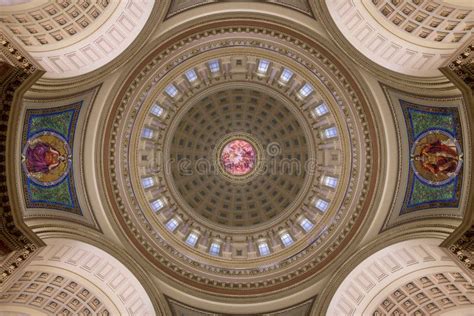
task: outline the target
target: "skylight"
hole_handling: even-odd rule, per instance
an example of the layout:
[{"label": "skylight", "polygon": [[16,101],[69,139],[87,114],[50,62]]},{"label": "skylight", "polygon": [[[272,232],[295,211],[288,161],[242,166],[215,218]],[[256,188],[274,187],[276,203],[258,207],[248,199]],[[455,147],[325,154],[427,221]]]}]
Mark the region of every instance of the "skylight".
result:
[{"label": "skylight", "polygon": [[186,241],[186,243],[192,247],[194,247],[196,244],[198,239],[198,235],[196,233],[192,232],[187,236]]},{"label": "skylight", "polygon": [[214,73],[218,72],[220,68],[219,63],[219,61],[217,60],[212,60],[208,62],[208,65],[211,72]]},{"label": "skylight", "polygon": [[302,97],[306,97],[313,92],[313,88],[310,84],[306,83],[299,91],[299,93]]},{"label": "skylight", "polygon": [[194,69],[189,69],[191,70],[186,71],[185,75],[189,82],[193,82],[197,79],[197,75]]},{"label": "skylight", "polygon": [[159,199],[156,200],[152,202],[151,201],[151,206],[154,212],[156,212],[163,208],[164,207],[164,203],[163,200]]},{"label": "skylight", "polygon": [[288,233],[283,233],[280,237],[281,240],[285,247],[291,245],[293,242],[293,240],[290,234]]},{"label": "skylight", "polygon": [[323,103],[314,108],[314,113],[318,116],[322,116],[330,111],[325,103]]},{"label": "skylight", "polygon": [[329,207],[329,203],[327,201],[320,199],[318,199],[315,203],[315,207],[319,209],[319,210],[324,212],[327,211],[328,207]]},{"label": "skylight", "polygon": [[153,105],[150,111],[152,114],[158,117],[160,117],[163,113],[164,111],[162,107],[157,104]]},{"label": "skylight", "polygon": [[178,91],[176,87],[172,84],[168,86],[167,86],[165,90],[165,91],[169,96],[173,98],[174,97],[178,94]]},{"label": "skylight", "polygon": [[258,72],[263,74],[267,72],[270,62],[267,60],[261,59],[259,62],[258,68],[257,70]]},{"label": "skylight", "polygon": [[286,68],[282,71],[280,78],[280,81],[284,82],[282,83],[287,83],[292,77],[293,76],[293,72],[290,70]]},{"label": "skylight", "polygon": [[261,256],[265,256],[270,254],[270,250],[268,244],[265,242],[260,242],[258,245],[259,252]]},{"label": "skylight", "polygon": [[142,181],[142,186],[146,189],[154,185],[154,181],[152,177],[146,177],[148,178],[143,178]]},{"label": "skylight", "polygon": [[179,225],[178,221],[174,218],[173,218],[169,220],[166,224],[167,229],[172,232],[174,232]]},{"label": "skylight", "polygon": [[313,223],[310,222],[307,218],[303,218],[300,223],[300,225],[305,231],[306,232],[310,231],[314,226]]},{"label": "skylight", "polygon": [[213,242],[210,247],[209,249],[209,253],[212,255],[216,256],[220,254],[220,247],[221,247],[219,243],[215,242]]},{"label": "skylight", "polygon": [[324,185],[325,185],[332,188],[336,188],[338,181],[338,179],[334,177],[326,176],[325,176],[323,180]]}]

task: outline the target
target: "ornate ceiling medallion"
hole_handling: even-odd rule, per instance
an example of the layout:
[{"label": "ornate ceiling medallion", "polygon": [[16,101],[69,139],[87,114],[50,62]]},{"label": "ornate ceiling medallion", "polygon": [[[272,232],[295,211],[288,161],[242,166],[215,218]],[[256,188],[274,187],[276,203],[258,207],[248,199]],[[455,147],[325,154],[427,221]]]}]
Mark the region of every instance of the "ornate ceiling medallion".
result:
[{"label": "ornate ceiling medallion", "polygon": [[261,173],[265,162],[264,151],[260,142],[250,134],[243,132],[235,132],[227,135],[220,140],[219,141],[213,156],[214,156],[214,161],[221,175],[230,181],[240,183],[244,183],[252,180],[253,178]]}]

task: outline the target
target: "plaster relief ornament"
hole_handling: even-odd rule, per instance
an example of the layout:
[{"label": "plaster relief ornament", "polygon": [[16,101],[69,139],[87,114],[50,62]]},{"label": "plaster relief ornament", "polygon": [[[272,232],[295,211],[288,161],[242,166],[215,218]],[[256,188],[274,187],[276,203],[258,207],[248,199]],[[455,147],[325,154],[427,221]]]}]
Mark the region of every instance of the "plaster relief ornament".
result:
[{"label": "plaster relief ornament", "polygon": [[462,154],[460,146],[457,140],[448,133],[441,130],[434,130],[421,134],[413,144],[411,162],[416,175],[424,182],[433,185],[440,185],[448,183],[458,174],[462,164]]},{"label": "plaster relief ornament", "polygon": [[226,144],[223,149],[221,155],[221,162],[223,166],[225,171],[232,175],[236,176],[240,176],[248,174],[254,169],[256,162],[256,151],[254,147],[248,142],[244,140],[233,140]]},{"label": "plaster relief ornament", "polygon": [[69,172],[71,161],[71,150],[66,140],[58,134],[53,132],[42,132],[35,135],[28,140],[23,150],[22,157],[22,163],[24,172],[31,181],[37,184],[45,186],[51,186],[60,182],[66,177]]}]

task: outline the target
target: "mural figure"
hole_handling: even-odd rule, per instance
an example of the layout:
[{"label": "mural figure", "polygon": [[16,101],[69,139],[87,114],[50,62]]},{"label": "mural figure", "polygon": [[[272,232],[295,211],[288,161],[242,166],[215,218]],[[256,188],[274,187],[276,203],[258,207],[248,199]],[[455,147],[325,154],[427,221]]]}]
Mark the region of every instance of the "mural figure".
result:
[{"label": "mural figure", "polygon": [[418,159],[423,167],[432,173],[436,175],[441,174],[447,174],[451,173],[455,171],[458,163],[459,158],[456,151],[451,147],[437,140],[433,143],[424,145],[419,155],[414,158]]},{"label": "mural figure", "polygon": [[49,144],[40,141],[27,147],[26,158],[26,166],[28,171],[32,173],[39,173],[37,172],[47,173],[53,169],[59,166],[61,162],[65,160],[66,158],[62,156],[59,152]]},{"label": "mural figure", "polygon": [[415,143],[412,154],[412,161],[416,174],[431,184],[443,184],[447,182],[457,175],[462,163],[462,156],[459,145],[456,140],[445,132],[441,131],[432,131],[425,134],[421,135]]},{"label": "mural figure", "polygon": [[66,141],[58,134],[51,132],[44,132],[34,136],[28,140],[23,152],[22,161],[25,173],[35,183],[45,186],[53,185],[61,181],[67,174],[69,170],[71,160],[69,147]]}]

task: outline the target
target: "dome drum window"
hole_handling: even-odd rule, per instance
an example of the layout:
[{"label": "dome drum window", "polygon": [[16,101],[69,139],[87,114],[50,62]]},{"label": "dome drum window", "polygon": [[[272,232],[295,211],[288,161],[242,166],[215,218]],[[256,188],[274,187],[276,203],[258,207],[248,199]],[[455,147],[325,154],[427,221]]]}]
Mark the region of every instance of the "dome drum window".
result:
[{"label": "dome drum window", "polygon": [[334,189],[336,188],[338,183],[338,179],[334,177],[330,176],[327,176],[323,177],[323,184],[328,187]]},{"label": "dome drum window", "polygon": [[299,223],[302,228],[305,232],[309,232],[314,226],[314,224],[306,218],[302,218],[302,219]]},{"label": "dome drum window", "polygon": [[267,73],[270,63],[268,60],[262,59],[261,59],[258,64],[257,71],[259,74],[263,74],[262,75]]},{"label": "dome drum window", "polygon": [[194,83],[198,78],[195,70],[193,69],[188,69],[190,70],[186,71],[185,75],[187,79],[190,83]]},{"label": "dome drum window", "polygon": [[153,134],[154,134],[153,130],[149,128],[144,128],[142,131],[142,137],[147,139],[151,139],[153,138]]},{"label": "dome drum window", "polygon": [[293,72],[290,70],[286,68],[284,68],[280,76],[279,81],[284,84],[288,83],[291,79],[293,76]]},{"label": "dome drum window", "polygon": [[141,181],[143,188],[146,189],[152,187],[154,185],[154,181],[152,177],[145,177],[147,178],[143,178]]},{"label": "dome drum window", "polygon": [[322,103],[318,105],[314,108],[313,113],[316,117],[321,117],[329,112],[329,109],[326,103],[322,102],[324,103]]},{"label": "dome drum window", "polygon": [[171,84],[172,85],[167,86],[165,89],[166,94],[172,98],[176,97],[178,94],[178,90],[175,85]]},{"label": "dome drum window", "polygon": [[324,138],[328,139],[337,137],[337,128],[335,127],[331,127],[326,129],[323,131]]},{"label": "dome drum window", "polygon": [[318,199],[314,202],[314,206],[319,210],[322,212],[326,212],[328,210],[329,206],[329,202],[326,201],[322,199]]},{"label": "dome drum window", "polygon": [[260,256],[266,256],[270,254],[270,249],[267,242],[259,242],[258,244],[258,248]]},{"label": "dome drum window", "polygon": [[310,84],[306,83],[307,84],[304,84],[298,92],[298,95],[303,98],[303,99],[307,97],[312,93],[314,89]]},{"label": "dome drum window", "polygon": [[156,104],[155,104],[151,107],[150,112],[150,113],[157,117],[162,117],[164,113],[164,110],[160,105]]},{"label": "dome drum window", "polygon": [[163,200],[161,199],[157,199],[152,202],[151,203],[151,207],[152,209],[155,213],[159,211],[163,208],[165,204]]},{"label": "dome drum window", "polygon": [[196,245],[199,238],[199,235],[195,232],[191,232],[187,237],[185,241],[189,246],[194,247]]},{"label": "dome drum window", "polygon": [[174,232],[177,228],[179,225],[179,223],[177,219],[176,218],[172,218],[166,223],[166,227],[170,232]]},{"label": "dome drum window", "polygon": [[208,62],[209,69],[211,72],[212,73],[218,73],[220,71],[220,67],[219,62],[218,60],[212,60]]},{"label": "dome drum window", "polygon": [[221,244],[217,242],[212,242],[209,248],[209,254],[215,256],[219,256],[220,254],[221,248]]},{"label": "dome drum window", "polygon": [[289,233],[285,232],[280,235],[280,239],[284,246],[287,247],[291,245],[294,241],[292,237]]}]

